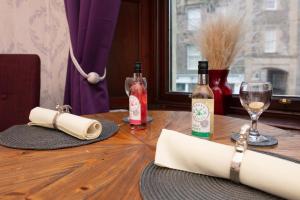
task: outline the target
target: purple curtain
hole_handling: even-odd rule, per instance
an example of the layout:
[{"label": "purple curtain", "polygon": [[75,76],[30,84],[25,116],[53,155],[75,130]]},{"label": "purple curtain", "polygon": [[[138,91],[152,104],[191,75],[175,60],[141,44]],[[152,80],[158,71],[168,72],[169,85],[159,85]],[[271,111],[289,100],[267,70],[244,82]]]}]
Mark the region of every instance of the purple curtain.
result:
[{"label": "purple curtain", "polygon": [[[115,27],[118,16],[120,4],[120,0],[65,0],[66,13],[70,31],[72,45],[75,56],[81,66],[86,73],[92,72],[96,72],[101,76],[103,75],[112,41]],[[106,79],[95,85],[89,83],[78,73],[69,56],[65,93],[64,103],[72,106],[72,112],[77,115],[88,114],[103,112],[107,112],[109,108],[107,85]]]}]

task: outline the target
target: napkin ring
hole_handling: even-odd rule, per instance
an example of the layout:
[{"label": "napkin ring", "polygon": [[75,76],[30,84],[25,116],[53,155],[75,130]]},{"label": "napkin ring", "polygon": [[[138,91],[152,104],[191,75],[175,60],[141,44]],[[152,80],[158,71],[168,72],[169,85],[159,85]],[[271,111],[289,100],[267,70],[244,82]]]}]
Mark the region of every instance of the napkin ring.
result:
[{"label": "napkin ring", "polygon": [[62,105],[62,106],[58,104],[56,107],[57,112],[53,119],[53,122],[52,123],[54,128],[57,129],[57,120],[58,116],[64,113],[70,113],[70,109],[71,109],[73,108],[69,105]]},{"label": "napkin ring", "polygon": [[235,182],[238,183],[240,183],[239,172],[240,174],[240,169],[242,162],[244,154],[244,153],[247,149],[247,143],[248,135],[250,128],[250,126],[246,124],[241,127],[239,139],[236,141],[235,150],[231,163],[230,172],[230,179]]}]

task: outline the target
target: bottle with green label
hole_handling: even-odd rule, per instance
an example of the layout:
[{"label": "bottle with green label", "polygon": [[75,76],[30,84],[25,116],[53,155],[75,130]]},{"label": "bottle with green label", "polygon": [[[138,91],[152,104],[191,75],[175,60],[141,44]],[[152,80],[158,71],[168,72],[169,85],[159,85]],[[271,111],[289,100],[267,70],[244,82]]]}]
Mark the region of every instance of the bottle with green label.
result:
[{"label": "bottle with green label", "polygon": [[199,61],[198,66],[198,82],[194,88],[192,95],[192,135],[202,138],[206,139],[210,139],[213,133],[214,119],[214,96],[212,91],[209,86],[208,65],[208,61]]}]

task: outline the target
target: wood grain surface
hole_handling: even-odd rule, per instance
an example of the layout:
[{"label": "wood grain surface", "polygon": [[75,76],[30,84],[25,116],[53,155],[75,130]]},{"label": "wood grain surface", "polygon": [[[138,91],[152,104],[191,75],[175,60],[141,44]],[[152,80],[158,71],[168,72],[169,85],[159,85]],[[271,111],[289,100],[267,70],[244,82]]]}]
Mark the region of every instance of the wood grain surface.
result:
[{"label": "wood grain surface", "polygon": [[[89,145],[67,149],[46,151],[18,150],[0,146],[0,199],[69,199],[100,199],[104,200],[125,199],[141,199],[139,191],[139,180],[142,171],[147,164],[154,159],[156,141],[163,127],[189,134],[191,131],[190,112],[153,111],[149,114],[153,116],[154,120],[145,130],[131,130],[129,125],[123,123],[122,118],[129,114],[125,112],[91,115],[87,117],[98,119],[105,119],[112,120],[120,125],[120,129],[116,135],[110,139]],[[278,137],[279,143],[276,147],[270,148],[258,148],[261,150],[268,151],[291,157],[300,160],[300,135],[288,132],[280,129],[265,125],[259,124],[259,131]],[[215,116],[215,133],[213,140],[219,143],[233,145],[229,137],[233,131],[238,131],[241,125],[250,121],[222,116]]]}]

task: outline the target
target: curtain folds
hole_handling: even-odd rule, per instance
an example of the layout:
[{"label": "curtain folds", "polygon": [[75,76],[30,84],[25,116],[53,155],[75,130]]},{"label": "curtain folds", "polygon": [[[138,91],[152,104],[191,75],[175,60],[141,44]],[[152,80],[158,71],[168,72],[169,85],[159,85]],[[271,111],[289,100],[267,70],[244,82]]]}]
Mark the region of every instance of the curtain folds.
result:
[{"label": "curtain folds", "polygon": [[[103,75],[108,58],[108,56],[112,41],[120,7],[120,0],[65,0],[66,13],[70,31],[71,41],[75,57],[83,69],[87,74],[90,72],[96,72],[101,76]],[[69,56],[64,103],[72,106],[72,112],[79,115],[103,112],[107,112],[109,108],[107,85],[106,79],[95,85],[89,83],[78,73]]]}]

